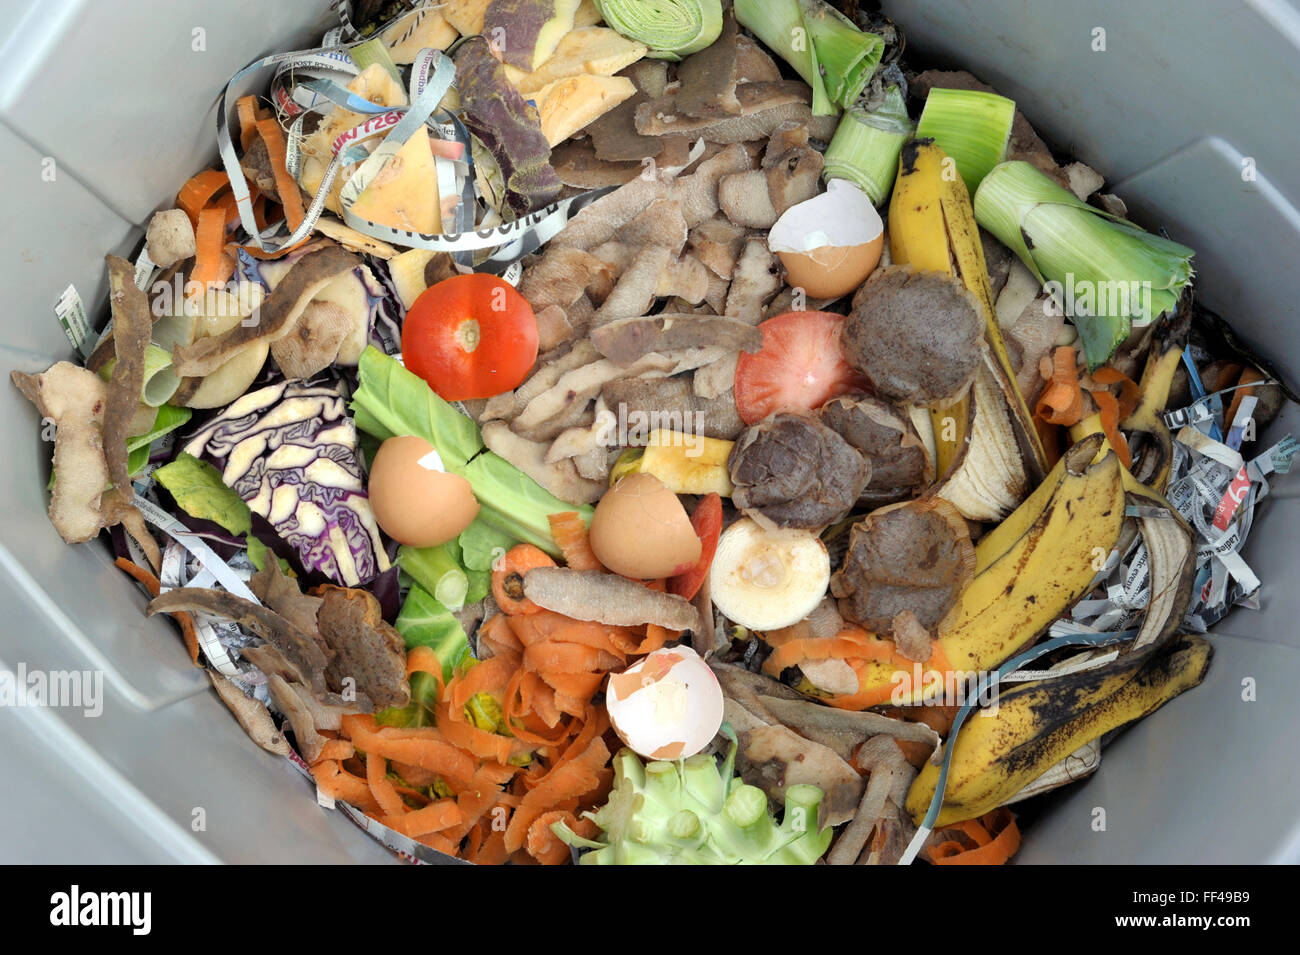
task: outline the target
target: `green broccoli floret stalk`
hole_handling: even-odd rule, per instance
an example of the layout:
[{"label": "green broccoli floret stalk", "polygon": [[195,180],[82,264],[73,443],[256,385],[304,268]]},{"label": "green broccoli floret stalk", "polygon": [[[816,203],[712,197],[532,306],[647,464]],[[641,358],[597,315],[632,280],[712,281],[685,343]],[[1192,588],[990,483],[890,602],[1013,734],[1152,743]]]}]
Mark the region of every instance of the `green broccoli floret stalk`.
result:
[{"label": "green broccoli floret stalk", "polygon": [[614,757],[615,783],[607,804],[588,816],[601,828],[604,842],[582,838],[561,822],[551,826],[557,836],[571,846],[592,849],[581,857],[581,864],[603,865],[670,864],[732,865],[736,864],[811,865],[825,853],[833,836],[830,827],[817,832],[818,811],[824,792],[815,786],[801,784],[788,787],[783,818],[779,826],[770,813],[765,793],[733,776],[737,744],[728,726],[723,729],[732,741],[728,756],[721,765],[711,756],[701,754],[680,762],[656,761],[644,765],[634,752],[625,748]]}]

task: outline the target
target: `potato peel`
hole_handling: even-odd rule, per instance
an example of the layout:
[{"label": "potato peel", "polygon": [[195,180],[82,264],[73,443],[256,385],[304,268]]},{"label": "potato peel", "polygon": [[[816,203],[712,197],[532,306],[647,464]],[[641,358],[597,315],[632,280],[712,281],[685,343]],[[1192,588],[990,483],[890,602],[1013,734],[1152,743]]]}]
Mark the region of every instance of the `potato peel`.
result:
[{"label": "potato peel", "polygon": [[41,415],[54,421],[56,428],[54,459],[55,478],[49,509],[49,519],[66,543],[78,543],[93,539],[104,526],[101,503],[109,478],[102,442],[102,428],[108,388],[96,374],[69,362],[59,362],[37,376],[14,371],[10,379],[36,407]]},{"label": "potato peel", "polygon": [[102,437],[103,455],[112,487],[101,499],[104,527],[120,523],[141,547],[156,573],[161,567],[161,551],[132,500],[134,493],[129,476],[127,442],[143,391],[145,356],[152,332],[152,318],[145,293],[136,286],[134,265],[119,257],[110,255],[106,259],[109,271],[114,347],[117,358],[108,387],[103,418]]},{"label": "potato peel", "polygon": [[290,333],[309,303],[326,285],[363,264],[358,257],[338,246],[331,245],[305,255],[299,259],[260,306],[256,321],[248,325],[241,323],[218,335],[202,338],[189,345],[176,347],[172,352],[177,373],[186,377],[201,377],[213,373],[242,348],[262,339],[275,341]]}]

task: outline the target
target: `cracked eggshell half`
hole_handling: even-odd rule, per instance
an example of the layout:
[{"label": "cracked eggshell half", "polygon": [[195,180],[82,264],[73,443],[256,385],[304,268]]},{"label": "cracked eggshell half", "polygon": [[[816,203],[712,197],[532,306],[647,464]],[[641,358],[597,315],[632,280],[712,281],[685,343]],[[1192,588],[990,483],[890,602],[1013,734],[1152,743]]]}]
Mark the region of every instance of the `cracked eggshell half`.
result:
[{"label": "cracked eggshell half", "polygon": [[711,742],[722,724],[724,704],[723,692],[713,671],[691,647],[683,645],[655,651],[622,673],[611,675],[606,692],[606,706],[612,727],[627,746],[643,757],[656,760],[684,759],[700,752]]},{"label": "cracked eggshell half", "polygon": [[879,264],[883,249],[885,224],[865,193],[854,184],[842,179],[831,179],[825,192],[789,208],[777,221],[769,233],[769,248],[779,256],[787,272],[787,283],[792,287],[803,288],[810,299],[835,299],[855,291]]},{"label": "cracked eggshell half", "polygon": [[679,498],[656,477],[648,473],[636,472],[623,478],[601,498],[595,510],[590,527],[590,545],[597,559],[609,570],[631,579],[656,579],[674,576],[692,568],[700,560],[702,545]]},{"label": "cracked eggshell half", "polygon": [[371,466],[368,488],[369,500],[379,526],[387,535],[400,543],[415,547],[437,546],[458,536],[478,515],[479,505],[467,480],[462,476],[445,471],[437,451],[425,440],[416,436],[396,436],[382,443]]}]

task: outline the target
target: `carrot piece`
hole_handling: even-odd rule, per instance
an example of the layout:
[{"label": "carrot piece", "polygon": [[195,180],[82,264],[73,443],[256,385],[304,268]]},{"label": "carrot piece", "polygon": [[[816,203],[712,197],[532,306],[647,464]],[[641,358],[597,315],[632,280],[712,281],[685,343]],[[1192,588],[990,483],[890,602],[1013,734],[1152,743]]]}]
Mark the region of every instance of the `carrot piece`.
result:
[{"label": "carrot piece", "polygon": [[518,851],[525,843],[528,831],[533,821],[565,800],[582,797],[601,784],[600,772],[608,763],[611,755],[602,738],[596,737],[581,755],[555,768],[534,788],[525,796],[511,818],[505,834],[505,849],[511,853]]},{"label": "carrot piece", "polygon": [[256,124],[260,118],[256,95],[248,95],[240,98],[236,102],[237,114],[240,126],[240,144],[242,152],[247,152],[257,132]]},{"label": "carrot piece", "polygon": [[508,618],[503,612],[492,616],[481,626],[478,637],[480,645],[489,649],[492,656],[503,654],[512,654],[521,656],[525,646],[520,642],[509,622],[513,619],[527,619],[525,618]]},{"label": "carrot piece", "polygon": [[439,698],[446,692],[443,677],[443,665],[436,652],[432,648],[425,646],[417,646],[408,651],[406,671],[408,678],[418,672],[426,673],[434,677],[438,686]]},{"label": "carrot piece", "polygon": [[452,719],[446,705],[440,705],[435,709],[437,726],[439,730],[449,743],[467,751],[481,759],[488,759],[500,763],[508,762],[512,752],[512,742],[510,738],[483,730],[471,723],[461,720]]},{"label": "carrot piece", "polygon": [[193,282],[199,283],[200,287],[206,289],[209,284],[220,282],[224,266],[222,260],[224,256],[225,222],[223,210],[217,206],[209,206],[199,212],[196,233],[196,254],[194,267],[190,277]]},{"label": "carrot piece", "polygon": [[[770,675],[776,675],[789,667],[807,660],[842,659],[856,659],[889,661],[902,660],[898,656],[892,641],[875,638],[869,641],[861,641],[850,635],[852,631],[847,631],[834,638],[805,638],[790,641],[775,649],[763,666]],[[904,661],[909,668],[912,661]]]},{"label": "carrot piece", "polygon": [[621,658],[635,650],[640,641],[633,637],[623,628],[591,622],[575,621],[566,621],[566,625],[558,628],[551,634],[550,639],[557,642],[588,646]]},{"label": "carrot piece", "polygon": [[458,855],[458,847],[454,842],[440,833],[428,833],[415,837],[415,840],[446,855],[454,857]]},{"label": "carrot piece", "polygon": [[1035,414],[1051,424],[1070,425],[1077,423],[1083,416],[1083,399],[1074,349],[1071,345],[1055,348],[1052,357],[1052,375],[1037,405]]},{"label": "carrot piece", "polygon": [[1104,366],[1091,373],[1092,380],[1099,384],[1108,385],[1117,384],[1121,386],[1118,398],[1118,418],[1122,421],[1132,414],[1135,409],[1141,394],[1141,389],[1137,383],[1117,369],[1110,366]]},{"label": "carrot piece", "polygon": [[964,833],[979,847],[989,844],[993,838],[985,829],[979,820],[970,819],[960,821],[952,824],[952,828],[960,829]]},{"label": "carrot piece", "polygon": [[[177,611],[170,614],[179,626],[193,664],[200,667],[199,658],[200,647],[192,617],[188,612]],[[135,564],[126,558],[119,557],[115,562],[116,566],[145,586],[152,596],[158,596],[161,588],[160,581],[152,572]]]},{"label": "carrot piece", "polygon": [[507,618],[508,626],[520,644],[522,650],[533,644],[550,639],[570,625],[583,623],[545,609],[540,608],[535,612]]},{"label": "carrot piece", "polygon": [[454,676],[447,686],[446,696],[452,719],[465,720],[463,709],[477,693],[484,692],[495,694],[503,693],[519,664],[519,657],[503,654],[485,660]]},{"label": "carrot piece", "polygon": [[561,713],[580,718],[585,714],[587,705],[583,698],[557,690],[551,687],[555,704]]},{"label": "carrot piece", "polygon": [[505,831],[501,829],[491,829],[481,843],[472,854],[466,853],[467,860],[477,865],[504,865],[510,854],[505,847]]},{"label": "carrot piece", "polygon": [[435,784],[439,779],[438,774],[414,765],[392,759],[390,766],[399,776],[412,786],[426,788]]},{"label": "carrot piece", "polygon": [[341,739],[329,739],[323,745],[318,758],[318,762],[322,760],[336,760],[340,761],[352,758],[355,754],[355,748],[349,741]]},{"label": "carrot piece", "polygon": [[[415,838],[446,830],[460,823],[462,816],[456,800],[447,798],[434,801],[418,810],[403,810],[400,814],[387,816],[382,821],[391,828],[409,837]],[[454,853],[454,846],[449,842],[450,851],[443,849],[450,854]]]},{"label": "carrot piece", "polygon": [[940,640],[936,639],[931,639],[931,656],[925,663],[926,668],[936,670],[944,673],[948,673],[954,669],[951,663],[947,657]]},{"label": "carrot piece", "polygon": [[529,544],[519,544],[508,551],[501,560],[501,569],[494,567],[491,577],[492,593],[498,605],[505,614],[533,614],[542,609],[523,596],[523,577],[527,571],[535,567],[555,567],[555,561],[541,549]]},{"label": "carrot piece", "polygon": [[1106,391],[1092,391],[1091,395],[1099,410],[1103,431],[1125,468],[1131,467],[1132,462],[1131,453],[1126,439],[1118,427],[1120,418],[1118,403],[1114,396]]},{"label": "carrot piece", "polygon": [[376,755],[404,763],[408,763],[436,773],[454,786],[468,784],[475,772],[474,760],[466,753],[442,739],[427,737],[422,738],[394,736],[376,724],[372,716],[351,714],[343,717],[343,729],[357,748],[369,755]]},{"label": "carrot piece", "polygon": [[269,221],[267,212],[269,204],[265,196],[259,193],[254,196],[253,203],[253,215],[255,223],[259,231],[264,231],[268,228]]},{"label": "carrot piece", "polygon": [[459,840],[478,827],[479,822],[488,814],[486,821],[490,824],[495,820],[501,823],[500,828],[504,829],[504,815],[500,813],[489,814],[489,810],[498,805],[504,795],[491,774],[481,771],[475,775],[470,785],[457,793],[456,801],[461,813],[461,820],[447,831],[448,838]]},{"label": "carrot piece", "polygon": [[378,806],[365,780],[353,775],[342,768],[339,760],[322,760],[311,766],[310,771],[320,791],[331,798],[347,803],[367,812],[378,810]]},{"label": "carrot piece", "polygon": [[540,730],[541,720],[534,716],[532,706],[532,692],[537,683],[536,674],[520,669],[515,674],[507,688],[503,710],[503,715],[515,737],[525,742],[540,746],[554,745],[565,740],[570,734],[568,727],[561,727],[555,736],[543,736]]},{"label": "carrot piece", "polygon": [[198,228],[199,212],[208,206],[214,197],[230,185],[229,179],[225,172],[217,169],[207,169],[190,178],[182,187],[177,196],[176,206],[187,213],[193,227]]},{"label": "carrot piece", "polygon": [[1252,385],[1265,380],[1265,376],[1255,368],[1248,365],[1242,371],[1238,382],[1238,386],[1224,415],[1223,429],[1225,433],[1231,428],[1242,400],[1246,397],[1253,396],[1257,390]]},{"label": "carrot piece", "polygon": [[550,672],[542,675],[543,680],[557,692],[588,701],[595,694],[605,679],[605,673],[590,673],[572,674]]},{"label": "carrot piece", "polygon": [[590,744],[593,739],[604,734],[609,728],[607,710],[602,706],[589,705],[586,713],[583,718],[582,729],[565,750],[555,761],[553,768],[557,767],[581,755]]},{"label": "carrot piece", "polygon": [[386,816],[395,816],[406,812],[405,805],[393,784],[387,777],[387,760],[373,753],[367,753],[365,758],[367,785],[380,809]]},{"label": "carrot piece", "polygon": [[[848,710],[862,710],[889,702],[895,690],[895,685],[890,682],[884,682],[868,690],[860,690],[856,693],[829,697],[825,702],[836,708]],[[863,660],[846,660],[859,678],[859,688],[868,681],[867,665],[877,661]]]},{"label": "carrot piece", "polygon": [[287,223],[291,232],[297,229],[304,219],[304,210],[298,184],[287,171],[286,162],[287,148],[283,132],[277,119],[269,118],[257,121],[256,126],[266,146],[274,177],[279,200],[284,210]]},{"label": "carrot piece", "polygon": [[674,631],[655,624],[646,624],[646,638],[634,649],[633,654],[638,656],[651,653],[663,647],[667,642],[680,636],[681,631]]},{"label": "carrot piece", "polygon": [[538,716],[547,727],[553,728],[560,724],[563,716],[556,703],[554,690],[548,685],[544,683],[536,673],[529,673],[524,679],[537,681],[532,690],[531,700],[533,712]]},{"label": "carrot piece", "polygon": [[[945,842],[926,853],[929,861],[937,865],[1004,865],[1018,850],[1020,843],[1020,833],[1012,815],[1006,807],[1000,807],[976,820],[969,821],[969,827],[964,823],[954,827],[977,843],[975,848],[967,848],[955,840]],[[986,841],[982,842],[970,834],[971,827],[982,831]]]},{"label": "carrot piece", "polygon": [[618,657],[606,651],[586,645],[548,640],[527,647],[523,657],[525,669],[542,672],[581,673],[620,668],[621,662]]},{"label": "carrot piece", "polygon": [[587,525],[575,510],[548,515],[552,536],[560,550],[568,567],[577,570],[606,571],[604,567],[591,549]]},{"label": "carrot piece", "polygon": [[559,865],[568,863],[572,859],[570,848],[555,835],[550,828],[553,823],[564,822],[571,830],[579,827],[578,817],[571,811],[554,810],[540,814],[528,828],[525,846],[526,852],[543,865]]}]

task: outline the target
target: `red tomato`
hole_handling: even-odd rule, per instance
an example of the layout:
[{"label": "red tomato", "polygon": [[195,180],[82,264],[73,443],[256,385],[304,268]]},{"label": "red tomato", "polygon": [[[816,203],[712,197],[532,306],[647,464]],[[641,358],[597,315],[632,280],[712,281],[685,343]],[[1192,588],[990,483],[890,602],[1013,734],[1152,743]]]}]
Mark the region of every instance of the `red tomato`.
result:
[{"label": "red tomato", "polygon": [[740,416],[746,424],[755,424],[775,412],[799,412],[815,409],[834,397],[853,391],[867,391],[867,382],[843,359],[840,343],[840,331],[844,316],[828,312],[805,311],[785,313],[759,324],[763,340],[762,348],[755,354],[741,353],[735,375],[735,399]]},{"label": "red tomato", "polygon": [[538,326],[529,303],[508,283],[490,274],[457,275],[433,285],[419,296],[406,315],[401,335],[404,366],[425,380],[435,392],[448,401],[491,397],[518,387],[534,364],[538,353]]},{"label": "red tomato", "polygon": [[668,580],[667,591],[689,600],[693,599],[701,588],[710,568],[716,552],[722,528],[722,512],[721,497],[716,493],[710,493],[699,500],[690,518],[693,527],[702,544],[701,557],[694,567]]}]

